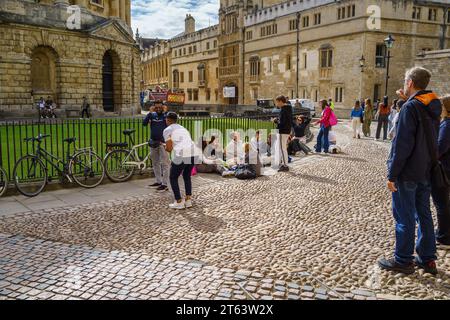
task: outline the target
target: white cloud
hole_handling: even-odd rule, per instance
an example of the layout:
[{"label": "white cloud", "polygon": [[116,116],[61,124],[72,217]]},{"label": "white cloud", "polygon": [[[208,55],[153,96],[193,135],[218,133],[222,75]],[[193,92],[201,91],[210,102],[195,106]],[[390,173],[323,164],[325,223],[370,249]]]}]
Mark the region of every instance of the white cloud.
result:
[{"label": "white cloud", "polygon": [[134,33],[137,27],[141,36],[149,38],[170,38],[184,31],[184,20],[187,13],[191,14],[196,20],[196,30],[217,24],[218,18],[219,0],[197,0],[199,1],[190,0],[133,0],[131,4],[132,6],[132,26]]}]

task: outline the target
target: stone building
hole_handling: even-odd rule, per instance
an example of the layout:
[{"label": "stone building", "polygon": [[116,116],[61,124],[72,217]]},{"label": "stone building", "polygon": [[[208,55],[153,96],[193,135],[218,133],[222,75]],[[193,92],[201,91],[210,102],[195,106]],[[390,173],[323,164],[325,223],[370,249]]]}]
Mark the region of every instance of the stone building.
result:
[{"label": "stone building", "polygon": [[219,102],[218,67],[218,25],[206,28],[200,30],[196,30],[195,23],[195,19],[192,15],[188,14],[185,19],[185,28],[183,32],[169,40],[162,40],[140,38],[141,50],[143,89],[153,89],[158,86],[164,89],[168,88],[178,92],[185,92],[185,104],[216,104]]},{"label": "stone building", "polygon": [[185,31],[181,34],[171,39],[172,57],[171,61],[172,87],[177,91],[185,92],[186,104],[216,104],[219,102],[218,79],[218,41],[217,37],[218,29],[217,25],[196,31],[195,28],[195,20],[191,15],[187,15],[185,22]]},{"label": "stone building", "polygon": [[62,117],[67,113],[63,110],[80,110],[83,96],[88,97],[93,115],[117,114],[126,115],[138,112],[139,104],[139,67],[140,63],[139,50],[132,36],[130,10],[130,0],[77,0],[73,1],[63,0],[1,0],[0,5],[0,109],[4,117],[21,116],[31,116],[36,113],[36,101],[41,97],[50,97],[56,104]]},{"label": "stone building", "polygon": [[[336,103],[337,110],[342,109],[341,115],[345,115],[355,100],[361,97],[380,99],[385,95],[387,65],[385,39],[388,35],[392,35],[395,40],[391,53],[389,76],[388,94],[392,99],[396,90],[403,85],[404,71],[413,66],[416,54],[423,51],[450,47],[450,41],[448,9],[450,5],[441,1],[395,1],[351,0],[338,2],[331,0],[303,1],[294,0],[285,2],[273,1],[271,6],[264,0],[265,6],[255,7],[244,16],[244,59],[245,68],[243,94],[239,103],[250,104],[257,98],[269,98],[281,93],[290,97],[307,98],[317,102],[321,99],[331,97]],[[380,21],[371,16],[380,12]]]},{"label": "stone building", "polygon": [[429,88],[435,92],[440,95],[446,95],[450,94],[450,49],[445,50],[441,50],[424,52],[419,54],[416,59],[416,66],[424,67],[431,71],[433,75]]},{"label": "stone building", "polygon": [[164,89],[168,89],[171,82],[170,62],[171,54],[169,41],[165,40],[140,38],[138,34],[136,37],[141,47],[141,72],[143,81],[142,82],[142,90],[158,86]]},{"label": "stone building", "polygon": [[[179,87],[185,90],[191,89],[193,98],[188,103],[215,103],[215,99],[207,100],[200,99],[202,91],[192,78],[192,85],[186,78],[191,71],[195,77],[195,65],[200,66],[201,59],[208,57],[209,64],[214,65],[213,59],[217,59],[218,71],[218,104],[254,105],[257,98],[273,98],[280,94],[295,98],[307,98],[317,102],[321,99],[332,98],[340,115],[347,115],[355,100],[364,97],[380,100],[385,95],[387,69],[389,60],[389,79],[387,94],[392,98],[399,87],[403,85],[404,71],[415,64],[416,55],[424,51],[450,48],[450,3],[446,0],[343,0],[339,1],[331,0],[220,0],[219,25],[210,28],[210,41],[217,39],[217,52],[203,53],[205,40],[199,33],[193,33],[191,17],[187,16],[185,33],[170,40],[172,72],[178,71],[179,75],[173,74],[171,87]],[[224,88],[234,88],[235,98],[224,97]],[[384,41],[391,34],[395,42],[389,51]],[[209,79],[214,78],[210,71]],[[392,58],[387,59],[388,52]]]}]

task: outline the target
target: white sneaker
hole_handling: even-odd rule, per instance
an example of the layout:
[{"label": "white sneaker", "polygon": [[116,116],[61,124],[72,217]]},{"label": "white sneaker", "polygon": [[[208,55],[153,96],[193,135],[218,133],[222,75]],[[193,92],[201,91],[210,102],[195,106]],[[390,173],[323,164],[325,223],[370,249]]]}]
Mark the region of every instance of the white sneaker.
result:
[{"label": "white sneaker", "polygon": [[182,210],[185,209],[185,203],[184,201],[180,202],[181,203],[175,201],[174,203],[170,204],[169,203],[169,208],[178,210]]},{"label": "white sneaker", "polygon": [[190,208],[194,206],[193,205],[192,200],[185,200],[185,206],[186,208]]}]

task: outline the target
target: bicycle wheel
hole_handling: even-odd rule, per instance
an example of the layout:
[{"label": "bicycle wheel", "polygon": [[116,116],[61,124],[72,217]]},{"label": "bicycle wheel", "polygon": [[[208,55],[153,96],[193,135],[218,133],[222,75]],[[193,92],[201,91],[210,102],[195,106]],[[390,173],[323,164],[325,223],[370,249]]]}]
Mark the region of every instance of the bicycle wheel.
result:
[{"label": "bicycle wheel", "polygon": [[13,174],[14,178],[15,185],[19,192],[24,195],[28,197],[34,197],[41,193],[45,187],[48,180],[48,176],[47,169],[44,164],[40,159],[35,156],[28,155],[19,159],[15,165]]},{"label": "bicycle wheel", "polygon": [[97,154],[90,150],[86,150],[75,153],[69,165],[70,174],[76,183],[82,187],[87,188],[92,188],[96,187],[101,184],[103,180],[105,175],[105,171],[103,161]]},{"label": "bicycle wheel", "polygon": [[135,158],[133,154],[128,150],[122,149],[117,149],[110,152],[106,157],[104,161],[105,168],[106,174],[111,181],[116,182],[124,182],[128,180],[132,177],[135,167],[134,165],[126,164],[129,162],[134,162]]},{"label": "bicycle wheel", "polygon": [[5,194],[5,193],[7,189],[8,182],[7,175],[4,169],[2,168],[0,168],[0,197]]}]

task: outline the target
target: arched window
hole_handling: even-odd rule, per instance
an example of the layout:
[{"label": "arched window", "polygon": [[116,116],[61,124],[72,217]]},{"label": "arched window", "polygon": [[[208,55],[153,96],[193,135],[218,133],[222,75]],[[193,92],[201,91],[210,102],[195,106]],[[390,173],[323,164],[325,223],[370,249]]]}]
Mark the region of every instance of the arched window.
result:
[{"label": "arched window", "polygon": [[58,69],[56,62],[57,58],[56,52],[51,47],[39,46],[33,50],[31,58],[31,80],[32,90],[35,98],[38,99],[42,96],[46,99],[50,96],[53,102],[57,103]]}]

